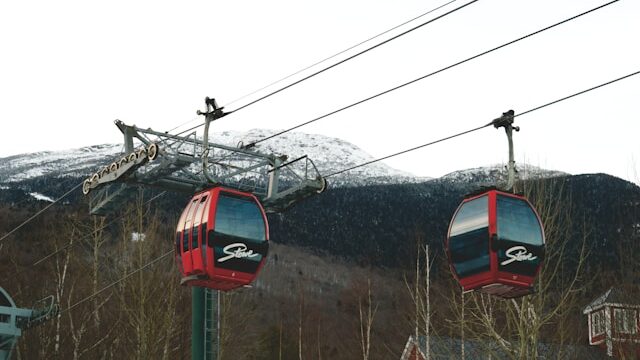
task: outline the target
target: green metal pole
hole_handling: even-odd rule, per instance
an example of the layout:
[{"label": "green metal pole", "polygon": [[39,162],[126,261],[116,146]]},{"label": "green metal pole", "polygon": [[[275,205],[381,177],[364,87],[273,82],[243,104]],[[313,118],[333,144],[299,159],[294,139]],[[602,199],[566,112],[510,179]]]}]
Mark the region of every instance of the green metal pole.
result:
[{"label": "green metal pole", "polygon": [[219,291],[215,290],[198,287],[192,287],[192,360],[217,360],[219,356],[219,347],[220,343],[219,332]]},{"label": "green metal pole", "polygon": [[205,328],[204,324],[205,304],[205,296],[204,298],[205,288],[192,286],[192,342],[191,346],[192,360],[204,360],[204,338]]},{"label": "green metal pole", "polygon": [[219,298],[219,291],[212,289],[205,289],[205,317],[204,321],[205,325],[204,334],[204,343],[205,347],[204,354],[206,360],[218,360],[219,356]]}]

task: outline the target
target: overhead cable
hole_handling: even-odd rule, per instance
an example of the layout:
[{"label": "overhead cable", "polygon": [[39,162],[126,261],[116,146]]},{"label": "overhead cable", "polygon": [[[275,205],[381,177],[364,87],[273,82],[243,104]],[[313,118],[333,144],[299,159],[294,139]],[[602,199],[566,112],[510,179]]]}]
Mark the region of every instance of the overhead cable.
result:
[{"label": "overhead cable", "polygon": [[[484,125],[449,136],[424,144],[389,155],[379,158],[357,165],[341,170],[335,172],[325,176],[327,178],[358,168],[377,162],[406,153],[451,139],[474,132],[487,127],[494,125],[494,120]],[[631,77],[640,74],[640,70],[629,74],[575,93],[555,100],[514,115],[516,117],[524,115],[575,97],[603,87]]]},{"label": "overhead cable", "polygon": [[[254,91],[225,104],[224,106],[228,106],[236,102],[246,98],[279,83],[325,62],[345,53],[350,50],[351,50],[399,28],[436,11],[458,0],[451,0],[424,13],[380,33],[345,49],[339,52],[314,63],[308,66],[258,89]],[[410,30],[408,31],[413,31],[419,27],[426,25],[426,23]],[[249,106],[247,104],[243,107]]]},{"label": "overhead cable", "polygon": [[[57,203],[64,199],[75,191],[83,185],[83,181],[72,188],[60,197],[54,201],[49,204],[45,207],[29,218],[12,230],[0,238],[0,243],[12,234],[30,222],[43,213],[52,206]],[[112,159],[108,164],[112,162],[117,159],[119,155]]]},{"label": "overhead cable", "polygon": [[195,117],[190,120],[180,124],[171,129],[166,131],[168,133],[169,133],[183,126],[191,123],[196,121],[197,119],[199,122],[200,118],[201,117]]},{"label": "overhead cable", "polygon": [[[360,167],[392,157],[412,151],[457,137],[474,132],[494,124],[495,120],[484,125],[465,131],[434,141],[402,151],[374,160],[336,172],[326,176],[329,177]],[[171,250],[156,258],[137,269],[127,274],[121,278],[104,287],[95,293],[75,303],[60,312],[69,311],[83,303],[99,295],[103,292],[125,280],[137,273],[149,267],[170,255],[174,251]],[[587,89],[533,108],[524,112],[518,114],[513,116],[521,116],[543,108],[566,100],[619,81],[640,74],[640,70],[624,76]]]},{"label": "overhead cable", "polygon": [[[317,71],[294,82],[257,99],[246,104],[234,110],[227,112],[229,114],[239,111],[247,107],[272,96],[324,72],[350,60],[369,51],[379,47],[385,44],[419,28],[429,24],[447,16],[461,9],[480,0],[473,0],[469,2],[416,26],[390,38],[384,41],[359,52],[342,60],[327,67]],[[181,135],[203,126],[205,124],[199,124],[199,125],[192,127],[175,135]]]},{"label": "overhead cable", "polygon": [[[42,257],[24,268],[24,269],[15,271],[4,278],[3,281],[6,281],[11,278],[14,278],[25,270],[30,269],[43,263],[57,254],[70,248],[84,240],[88,239],[95,235],[95,234],[104,230],[108,227],[113,224],[118,220],[123,218],[129,215],[131,211],[127,211],[121,215],[117,216],[107,223],[98,228],[93,230],[90,235],[83,237],[76,242],[72,242]],[[149,204],[158,198],[166,194],[166,190],[162,192],[143,203],[143,207]]]},{"label": "overhead cable", "polygon": [[587,89],[573,94],[536,107],[531,109],[514,115],[516,117],[524,115],[543,108],[566,100],[600,88],[614,83],[625,79],[639,74],[640,71],[637,71],[618,78]]},{"label": "overhead cable", "polygon": [[0,238],[0,242],[1,242],[21,228],[28,223],[37,217],[51,207],[69,195],[74,191],[81,187],[83,183],[81,183],[75,186],[60,197],[46,206],[35,214],[26,220],[9,232]]},{"label": "overhead cable", "polygon": [[133,275],[147,268],[165,258],[173,252],[173,250],[171,250],[149,262],[141,267],[129,273],[123,277],[119,279],[104,287],[95,293],[75,303],[67,308],[60,311],[60,313],[65,313],[63,312],[69,311],[81,304],[97,296],[103,292],[114,286],[127,279]]},{"label": "overhead cable", "polygon": [[404,87],[435,75],[498,50],[561,25],[608,6],[621,0],[614,0],[566,19],[536,31],[520,37],[493,48],[447,66],[435,71],[376,94],[368,97],[356,102],[325,114],[287,129],[248,144],[246,147],[251,147],[257,144],[312,123],[351,108],[389,93]]},{"label": "overhead cable", "polygon": [[361,55],[379,47],[392,41],[413,31],[436,21],[460,10],[480,0],[473,0],[434,18],[420,24],[390,38],[361,51],[325,68],[315,72],[279,89],[272,92],[246,104],[232,111],[233,112],[239,111],[260,101],[270,97],[291,87],[337,66]]},{"label": "overhead cable", "polygon": [[416,150],[422,148],[455,138],[464,135],[471,133],[492,125],[492,123],[487,124],[449,136],[424,144],[408,149],[389,155],[379,158],[357,165],[341,170],[325,176],[327,178],[349,171],[358,168],[396,156]]}]

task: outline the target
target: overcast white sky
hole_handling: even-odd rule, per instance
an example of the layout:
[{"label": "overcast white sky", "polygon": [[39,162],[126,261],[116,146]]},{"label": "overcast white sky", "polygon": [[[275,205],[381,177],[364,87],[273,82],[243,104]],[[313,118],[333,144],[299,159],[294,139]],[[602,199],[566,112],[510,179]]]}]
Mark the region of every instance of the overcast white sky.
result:
[{"label": "overcast white sky", "polygon": [[[165,131],[195,118],[206,96],[214,97],[222,105],[446,2],[433,0],[374,1],[368,0],[274,1],[150,1],[5,1],[0,4],[0,156],[123,141],[112,120]],[[342,138],[378,157],[487,123],[510,108],[518,113],[609,80],[640,70],[640,0],[621,0],[604,9],[298,130]],[[231,129],[287,128],[461,60],[607,2],[586,0],[480,0],[472,5],[316,77],[214,123],[213,132]],[[604,172],[638,182],[640,170],[640,75],[516,119],[523,130],[515,135],[517,161],[574,173]],[[506,136],[491,128],[386,161],[390,166],[419,175],[440,176],[454,170],[506,161]],[[468,2],[457,0],[429,18]],[[227,106],[229,111],[249,101],[250,97]]]}]

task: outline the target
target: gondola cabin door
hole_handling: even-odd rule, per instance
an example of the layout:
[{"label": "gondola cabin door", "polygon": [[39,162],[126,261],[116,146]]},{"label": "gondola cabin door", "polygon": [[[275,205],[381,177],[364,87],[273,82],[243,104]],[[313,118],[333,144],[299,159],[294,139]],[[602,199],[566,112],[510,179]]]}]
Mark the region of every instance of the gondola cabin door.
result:
[{"label": "gondola cabin door", "polygon": [[181,281],[182,285],[203,287],[220,290],[229,290],[250,284],[255,278],[265,262],[268,249],[268,224],[264,210],[255,195],[225,188],[217,187],[195,194],[183,211],[176,230],[176,260],[183,277]]},{"label": "gondola cabin door", "polygon": [[446,244],[449,263],[454,276],[465,291],[477,290],[504,298],[511,298],[530,294],[533,290],[533,284],[541,266],[544,256],[544,232],[540,218],[533,207],[525,197],[496,190],[490,190],[480,194],[468,197],[462,202],[454,214],[450,224]]}]

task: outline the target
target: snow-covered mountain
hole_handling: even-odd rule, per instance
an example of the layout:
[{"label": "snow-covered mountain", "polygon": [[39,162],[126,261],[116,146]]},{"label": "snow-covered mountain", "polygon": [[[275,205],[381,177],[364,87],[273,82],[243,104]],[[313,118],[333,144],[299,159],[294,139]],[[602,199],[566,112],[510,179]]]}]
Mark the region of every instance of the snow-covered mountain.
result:
[{"label": "snow-covered mountain", "polygon": [[109,159],[113,159],[123,151],[123,145],[104,145],[97,145],[62,151],[49,151],[16,155],[4,158],[0,158],[0,182],[5,183],[16,182],[36,178],[41,176],[60,177],[80,177],[87,176],[91,173],[97,171],[99,167],[107,164]]},{"label": "snow-covered mountain", "polygon": [[[50,151],[17,155],[0,159],[0,183],[11,183],[43,176],[54,177],[79,177],[88,176],[116,159],[122,154],[123,146],[119,144],[104,144],[63,151]],[[290,132],[256,145],[256,149],[263,153],[273,153],[279,155],[288,155],[291,160],[306,154],[313,161],[321,174],[326,175],[373,160],[371,156],[353,144],[340,139],[320,135]],[[382,163],[375,163],[331,177],[330,182],[331,186],[343,186],[371,184],[417,182],[429,180],[426,178],[420,178],[409,173],[394,169]],[[236,146],[241,143],[247,144],[274,134],[275,130],[255,129],[247,132],[229,131],[212,134],[211,142],[232,146]]]},{"label": "snow-covered mountain", "polygon": [[[104,144],[61,151],[49,151],[17,155],[0,159],[0,184],[8,184],[45,176],[56,178],[89,176],[122,155],[123,144]],[[374,160],[372,156],[353,144],[343,140],[322,135],[290,132],[258,144],[255,149],[263,153],[270,153],[278,155],[288,155],[290,160],[306,155],[312,160],[322,175],[326,176],[342,170]],[[414,183],[427,181],[432,178],[420,177],[392,168],[382,162],[378,162],[333,176],[329,180],[330,186],[354,186],[380,184]],[[506,180],[506,171],[503,163],[488,166],[456,171],[443,176],[441,180],[452,182],[483,184],[492,184]],[[229,131],[212,134],[211,142],[232,146],[251,143],[274,134],[277,130],[256,129],[245,132]],[[567,175],[563,172],[543,169],[530,165],[518,165],[518,179],[542,178]]]},{"label": "snow-covered mountain", "polygon": [[[340,139],[316,134],[309,134],[298,132],[289,132],[271,139],[257,145],[257,150],[263,153],[271,153],[281,155],[288,155],[290,160],[306,155],[312,160],[322,175],[326,176],[347,168],[374,160],[372,156],[353,144]],[[349,186],[371,184],[409,183],[426,181],[431,178],[418,177],[410,173],[395,169],[381,162],[377,162],[332,177],[328,180],[331,186]],[[272,135],[278,132],[275,130],[256,129],[246,132],[227,131],[214,135],[212,142],[236,146],[242,142],[245,145]]]},{"label": "snow-covered mountain", "polygon": [[[494,184],[497,182],[506,182],[507,178],[506,164],[494,164],[487,166],[455,171],[441,177],[440,179],[449,181],[465,183],[480,184]],[[544,169],[536,166],[527,164],[521,165],[516,164],[517,173],[516,178],[521,180],[556,177],[557,176],[570,175],[560,171]]]}]

